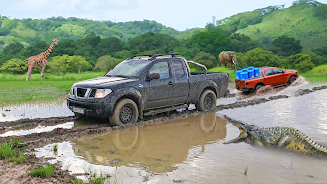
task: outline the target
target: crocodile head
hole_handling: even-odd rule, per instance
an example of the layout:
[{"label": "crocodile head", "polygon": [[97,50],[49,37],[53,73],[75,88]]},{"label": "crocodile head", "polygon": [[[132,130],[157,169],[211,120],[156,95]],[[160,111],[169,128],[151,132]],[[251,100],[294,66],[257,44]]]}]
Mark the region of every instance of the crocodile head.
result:
[{"label": "crocodile head", "polygon": [[225,115],[224,117],[231,123],[235,126],[239,128],[240,132],[240,135],[238,137],[227,142],[224,142],[224,144],[235,143],[241,142],[248,138],[248,136],[253,130],[253,126],[249,125],[247,125],[247,124],[243,122],[237,121]]}]

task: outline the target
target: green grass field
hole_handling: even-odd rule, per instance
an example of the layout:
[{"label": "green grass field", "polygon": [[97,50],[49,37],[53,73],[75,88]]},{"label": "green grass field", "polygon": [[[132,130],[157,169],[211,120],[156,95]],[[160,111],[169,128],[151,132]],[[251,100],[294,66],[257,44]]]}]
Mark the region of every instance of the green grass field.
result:
[{"label": "green grass field", "polygon": [[87,72],[79,74],[66,74],[62,76],[58,76],[47,74],[45,75],[46,81],[40,81],[40,74],[31,74],[32,81],[26,81],[26,76],[24,75],[0,74],[0,104],[3,104],[17,102],[21,102],[39,100],[52,100],[67,95],[73,83],[83,80],[99,77],[104,75],[106,73],[100,72]]},{"label": "green grass field", "polygon": [[[25,81],[27,76],[23,75],[0,74],[0,104],[41,100],[54,100],[67,95],[73,83],[83,80],[99,77],[106,74],[102,72],[85,72],[80,74],[66,74],[61,76],[57,76],[49,74],[46,74],[46,81],[40,81],[40,74],[32,74],[32,81]],[[314,68],[310,71],[306,73],[298,73],[302,76],[311,82],[327,82],[327,65],[321,65]],[[231,83],[233,83],[236,77],[235,71],[224,67],[216,67],[208,70],[208,72],[220,72],[229,73],[229,78]],[[193,68],[190,70],[195,71]]]}]

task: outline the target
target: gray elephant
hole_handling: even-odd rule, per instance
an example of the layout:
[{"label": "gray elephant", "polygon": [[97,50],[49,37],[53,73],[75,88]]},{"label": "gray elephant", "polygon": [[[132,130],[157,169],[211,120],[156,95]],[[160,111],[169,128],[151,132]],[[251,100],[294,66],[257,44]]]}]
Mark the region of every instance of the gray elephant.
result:
[{"label": "gray elephant", "polygon": [[234,64],[235,68],[235,72],[237,69],[236,55],[235,51],[222,51],[219,55],[219,66],[220,68],[221,64],[224,64],[226,68],[226,63],[229,69],[229,63]]}]

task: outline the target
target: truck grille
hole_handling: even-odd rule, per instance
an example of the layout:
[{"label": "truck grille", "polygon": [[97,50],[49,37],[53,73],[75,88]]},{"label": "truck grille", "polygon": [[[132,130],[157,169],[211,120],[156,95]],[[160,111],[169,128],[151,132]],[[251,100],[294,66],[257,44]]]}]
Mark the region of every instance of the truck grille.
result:
[{"label": "truck grille", "polygon": [[90,93],[89,97],[95,97],[95,96],[97,90],[96,89],[92,89]]},{"label": "truck grille", "polygon": [[73,94],[75,97],[82,98],[94,98],[97,91],[97,89],[85,88],[76,88],[73,90]]},{"label": "truck grille", "polygon": [[87,90],[86,88],[77,88],[77,91],[76,96],[79,97],[85,97],[85,92],[86,94]]}]

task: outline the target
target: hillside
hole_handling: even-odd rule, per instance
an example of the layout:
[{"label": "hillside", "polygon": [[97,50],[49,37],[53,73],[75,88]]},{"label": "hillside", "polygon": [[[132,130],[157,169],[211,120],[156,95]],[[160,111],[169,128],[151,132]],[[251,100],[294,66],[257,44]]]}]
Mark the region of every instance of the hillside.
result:
[{"label": "hillside", "polygon": [[[242,29],[235,30],[236,34],[237,33],[243,34],[250,37],[255,40],[258,40],[265,45],[268,46],[272,41],[280,36],[285,35],[292,37],[301,41],[301,44],[305,50],[317,49],[326,46],[327,38],[327,5],[314,1],[299,0],[299,1],[294,2],[292,6],[287,9],[279,8],[272,12],[265,14],[261,16],[262,20],[256,24],[250,25]],[[231,23],[227,21],[226,25],[222,24],[222,28],[223,27]],[[253,15],[256,11],[248,12],[248,14],[252,13]],[[237,19],[235,18],[230,20],[236,22]],[[241,22],[240,16],[237,21]]]},{"label": "hillside", "polygon": [[59,39],[66,38],[74,40],[80,39],[91,33],[94,33],[102,38],[111,37],[117,37],[123,41],[127,41],[134,37],[149,32],[170,34],[168,35],[176,36],[180,34],[180,32],[172,28],[163,25],[154,21],[145,20],[141,21],[123,22],[116,23],[109,21],[97,21],[72,17],[66,19],[62,17],[55,17],[44,19],[10,19],[4,16],[0,16],[0,46],[4,44],[9,44],[19,42],[26,46],[35,44],[39,41],[44,40],[51,43],[52,38],[56,37]]}]

